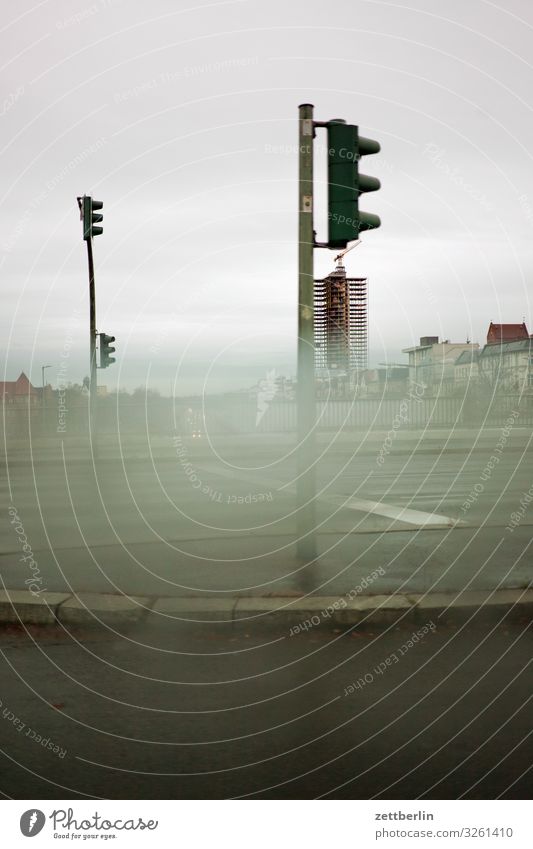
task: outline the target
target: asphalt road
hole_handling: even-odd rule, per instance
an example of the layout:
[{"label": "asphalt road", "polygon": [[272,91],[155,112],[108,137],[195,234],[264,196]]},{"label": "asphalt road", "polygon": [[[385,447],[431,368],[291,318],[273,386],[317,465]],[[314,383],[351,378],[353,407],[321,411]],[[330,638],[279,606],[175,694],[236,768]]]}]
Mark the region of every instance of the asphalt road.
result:
[{"label": "asphalt road", "polygon": [[391,626],[387,631],[361,627],[341,634],[324,626],[296,635],[266,627],[260,632],[248,623],[205,626],[150,619],[123,637],[108,631],[65,631],[51,628],[3,629],[0,634],[2,687],[0,720],[1,792],[9,798],[316,798],[527,798],[530,787],[531,747],[531,635],[526,622],[510,613],[489,623],[473,618],[469,624],[453,627],[432,621]]},{"label": "asphalt road", "polygon": [[[317,464],[318,493],[316,529],[320,559],[310,564],[297,560],[295,549],[296,516],[294,498],[296,467],[293,437],[265,436],[174,441],[161,439],[150,446],[151,458],[139,456],[125,443],[121,454],[103,443],[98,464],[80,459],[69,443],[58,453],[32,444],[32,456],[13,453],[0,493],[7,520],[0,525],[0,575],[6,587],[19,588],[29,577],[18,526],[22,528],[48,590],[70,589],[167,595],[292,593],[304,591],[325,594],[346,592],[380,565],[384,573],[372,592],[445,590],[526,586],[531,580],[530,553],[533,506],[521,501],[531,486],[530,432],[515,428],[497,455],[502,429],[484,431],[400,433],[387,454],[380,454],[386,434],[325,434],[320,437]],[[15,525],[7,509],[13,504],[20,524]]]}]

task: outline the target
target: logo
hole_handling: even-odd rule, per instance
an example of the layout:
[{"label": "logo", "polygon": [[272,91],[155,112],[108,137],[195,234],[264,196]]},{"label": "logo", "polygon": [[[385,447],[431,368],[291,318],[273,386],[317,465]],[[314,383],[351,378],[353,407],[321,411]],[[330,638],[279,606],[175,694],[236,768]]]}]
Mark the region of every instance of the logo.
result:
[{"label": "logo", "polygon": [[32,837],[38,834],[44,826],[46,818],[43,812],[37,809],[30,809],[23,813],[20,819],[20,829],[23,835],[27,837]]}]

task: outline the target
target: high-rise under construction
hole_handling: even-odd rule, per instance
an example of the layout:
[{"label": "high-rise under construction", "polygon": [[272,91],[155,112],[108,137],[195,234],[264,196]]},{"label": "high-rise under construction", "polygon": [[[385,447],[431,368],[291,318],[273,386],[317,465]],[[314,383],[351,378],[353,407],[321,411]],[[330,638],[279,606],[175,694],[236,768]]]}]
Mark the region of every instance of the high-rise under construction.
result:
[{"label": "high-rise under construction", "polygon": [[344,266],[339,262],[333,272],[325,278],[314,282],[314,298],[315,316],[314,320],[315,368],[318,376],[324,376],[333,374],[350,376],[367,368],[368,347],[367,330],[367,278],[347,278]]}]

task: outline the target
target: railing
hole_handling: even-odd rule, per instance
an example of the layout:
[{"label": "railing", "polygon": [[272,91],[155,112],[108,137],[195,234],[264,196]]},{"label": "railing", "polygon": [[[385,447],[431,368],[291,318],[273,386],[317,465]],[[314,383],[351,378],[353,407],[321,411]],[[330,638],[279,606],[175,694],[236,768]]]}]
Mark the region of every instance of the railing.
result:
[{"label": "railing", "polygon": [[[99,405],[98,428],[101,433],[160,434],[186,433],[196,430],[228,434],[278,432],[292,432],[296,430],[296,405],[293,401],[276,398],[258,405],[254,398],[236,398],[212,397],[194,405],[192,417],[189,412],[191,401],[185,407],[179,399],[157,399],[147,404],[125,400],[117,406],[109,401]],[[412,395],[396,399],[369,399],[317,401],[317,428],[321,430],[366,429],[386,431],[438,427],[458,427],[501,426],[513,410],[520,410],[516,425],[533,426],[533,397],[501,396],[490,404],[474,404],[465,399],[449,397],[418,397]],[[56,406],[50,404],[47,408],[6,405],[0,421],[0,438],[4,438],[4,420],[6,438],[52,437],[59,440],[87,434],[88,428],[88,405],[67,404],[68,410],[60,417]]]}]

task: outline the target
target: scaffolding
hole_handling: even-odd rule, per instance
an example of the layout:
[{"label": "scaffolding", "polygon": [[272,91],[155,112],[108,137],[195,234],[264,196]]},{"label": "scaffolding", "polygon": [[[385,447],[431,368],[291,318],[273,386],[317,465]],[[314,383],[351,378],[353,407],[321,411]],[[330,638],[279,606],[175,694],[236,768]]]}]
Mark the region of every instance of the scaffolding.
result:
[{"label": "scaffolding", "polygon": [[332,373],[349,376],[367,369],[368,354],[367,307],[367,278],[347,278],[344,266],[339,263],[333,272],[322,280],[314,280],[314,297],[315,317],[314,321],[315,367],[318,376]]}]

